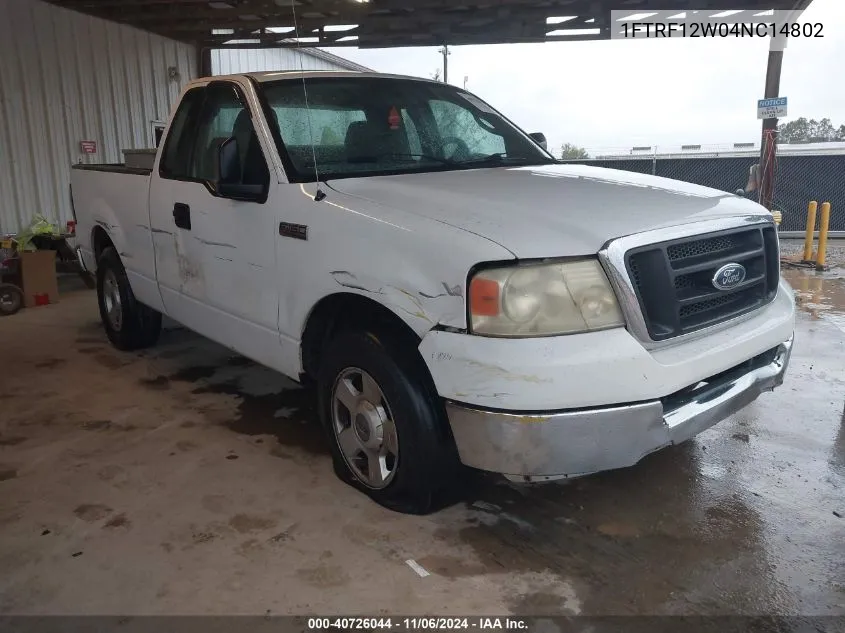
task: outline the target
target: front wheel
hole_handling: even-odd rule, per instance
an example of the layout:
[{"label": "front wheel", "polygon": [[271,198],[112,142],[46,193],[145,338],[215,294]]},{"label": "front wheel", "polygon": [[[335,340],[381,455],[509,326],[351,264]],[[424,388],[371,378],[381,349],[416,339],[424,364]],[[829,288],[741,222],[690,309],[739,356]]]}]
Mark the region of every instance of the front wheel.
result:
[{"label": "front wheel", "polygon": [[437,508],[440,495],[456,470],[457,458],[441,401],[413,355],[389,337],[362,331],[345,331],[335,336],[328,346],[321,368],[318,388],[321,418],[329,436],[335,470],[339,477],[383,506],[405,513],[424,514]]},{"label": "front wheel", "polygon": [[140,303],[136,300],[126,275],[124,267],[115,249],[110,247],[105,249],[98,260],[97,277],[98,302],[102,322],[107,335],[112,344],[120,350],[129,351],[150,347],[156,343],[160,334],[162,318],[160,313]]}]

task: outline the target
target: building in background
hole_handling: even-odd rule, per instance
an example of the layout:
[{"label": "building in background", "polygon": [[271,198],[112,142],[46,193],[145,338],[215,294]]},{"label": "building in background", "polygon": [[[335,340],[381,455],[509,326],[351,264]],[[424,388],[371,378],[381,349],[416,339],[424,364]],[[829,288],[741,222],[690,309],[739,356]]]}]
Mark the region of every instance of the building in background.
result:
[{"label": "building in background", "polygon": [[212,65],[212,73],[216,75],[281,70],[343,70],[363,72],[371,72],[371,69],[323,50],[314,48],[291,48],[279,49],[266,48],[262,49],[240,49],[214,50],[211,55]]},{"label": "building in background", "polygon": [[[198,52],[194,46],[35,0],[0,0],[0,70],[0,233],[15,233],[39,214],[60,225],[72,218],[69,191],[70,164],[79,163],[122,163],[124,150],[155,147],[157,137],[184,85],[197,76]],[[367,70],[362,66],[321,50],[306,48],[212,51],[213,74],[286,69]]]}]

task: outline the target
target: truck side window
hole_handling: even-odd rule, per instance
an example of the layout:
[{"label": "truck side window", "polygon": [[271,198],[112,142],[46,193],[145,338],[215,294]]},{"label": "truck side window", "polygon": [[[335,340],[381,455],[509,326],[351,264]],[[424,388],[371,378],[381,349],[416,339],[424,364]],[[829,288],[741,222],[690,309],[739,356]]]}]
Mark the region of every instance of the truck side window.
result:
[{"label": "truck side window", "polygon": [[166,178],[183,179],[188,177],[188,165],[193,139],[193,133],[205,93],[205,88],[195,88],[187,92],[181,102],[174,117],[170,130],[166,139],[159,170],[161,177]]},{"label": "truck side window", "polygon": [[233,85],[216,85],[210,87],[207,93],[195,139],[189,171],[190,179],[214,181],[218,179],[218,150],[221,143],[232,137],[237,140],[241,159],[243,184],[269,184],[269,173],[251,117],[249,109],[242,103],[240,95]]}]

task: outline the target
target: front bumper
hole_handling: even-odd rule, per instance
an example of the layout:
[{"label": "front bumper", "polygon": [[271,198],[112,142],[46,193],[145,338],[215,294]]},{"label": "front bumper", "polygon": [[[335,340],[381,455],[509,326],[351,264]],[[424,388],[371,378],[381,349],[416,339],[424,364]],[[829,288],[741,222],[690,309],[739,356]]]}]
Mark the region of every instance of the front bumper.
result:
[{"label": "front bumper", "polygon": [[633,465],[646,455],[666,446],[686,441],[754,401],[761,394],[782,384],[792,349],[792,336],[786,342],[729,370],[665,398],[633,404],[603,408],[588,408],[545,413],[521,413],[486,410],[447,401],[447,413],[461,459],[466,465],[524,480],[556,478],[581,475]]}]

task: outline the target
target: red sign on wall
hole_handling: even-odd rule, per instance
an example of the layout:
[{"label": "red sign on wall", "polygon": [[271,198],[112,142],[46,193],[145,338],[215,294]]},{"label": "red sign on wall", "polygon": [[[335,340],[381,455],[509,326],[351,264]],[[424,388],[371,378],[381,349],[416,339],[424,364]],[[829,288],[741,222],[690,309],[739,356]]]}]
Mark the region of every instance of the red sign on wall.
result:
[{"label": "red sign on wall", "polygon": [[93,154],[97,153],[96,141],[80,141],[80,149],[82,153],[89,154]]}]

